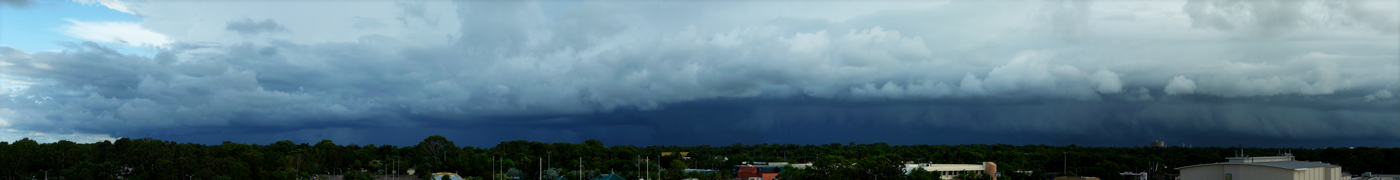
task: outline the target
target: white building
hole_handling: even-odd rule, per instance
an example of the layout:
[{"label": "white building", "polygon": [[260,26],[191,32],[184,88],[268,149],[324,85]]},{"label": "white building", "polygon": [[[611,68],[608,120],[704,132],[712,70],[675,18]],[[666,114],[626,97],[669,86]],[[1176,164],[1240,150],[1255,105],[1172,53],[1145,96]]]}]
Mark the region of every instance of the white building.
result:
[{"label": "white building", "polygon": [[996,167],[995,163],[989,162],[985,162],[982,164],[931,164],[927,163],[915,164],[905,164],[904,170],[907,174],[912,172],[916,168],[921,168],[927,171],[940,173],[940,179],[949,180],[959,175],[969,173],[983,173],[990,179],[995,180]]},{"label": "white building", "polygon": [[1176,168],[1181,173],[1178,179],[1185,180],[1346,180],[1350,178],[1341,172],[1340,166],[1320,162],[1302,161],[1296,161],[1292,155],[1286,154],[1280,156],[1252,157],[1236,157],[1226,158],[1228,162],[1195,165]]}]

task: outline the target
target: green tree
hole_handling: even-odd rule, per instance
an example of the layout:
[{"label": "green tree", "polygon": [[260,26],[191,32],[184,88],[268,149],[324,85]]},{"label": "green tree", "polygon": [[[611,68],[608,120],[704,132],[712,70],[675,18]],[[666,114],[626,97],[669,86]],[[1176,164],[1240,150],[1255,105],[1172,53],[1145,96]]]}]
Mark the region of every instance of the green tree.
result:
[{"label": "green tree", "polygon": [[31,162],[34,161],[35,155],[40,145],[35,141],[28,138],[22,138],[22,139],[14,142],[0,152],[0,156],[3,156],[5,161],[0,161],[3,168],[7,178],[14,178],[19,176],[23,173],[27,174],[34,171],[31,166]]},{"label": "green tree", "polygon": [[[784,166],[785,171],[780,172],[779,177],[790,180],[804,180],[823,179],[827,179],[814,172],[814,170],[805,168],[794,168],[791,166]],[[719,174],[717,173],[711,173],[714,174]]]},{"label": "green tree", "polygon": [[937,180],[941,179],[940,176],[939,172],[932,172],[928,171],[923,168],[915,168],[909,173],[908,178],[912,180]]},{"label": "green tree", "polygon": [[424,155],[430,158],[428,158],[434,166],[441,166],[443,170],[451,167],[444,166],[448,157],[458,151],[458,147],[451,141],[446,139],[446,137],[439,135],[433,135],[426,138],[416,146]]},{"label": "green tree", "polygon": [[[904,179],[905,174],[902,169],[903,165],[900,162],[893,160],[890,156],[883,154],[875,156],[861,159],[854,165],[858,169],[869,175],[863,177],[869,177],[873,176],[876,178],[899,179]],[[862,177],[858,175],[857,177]]]},{"label": "green tree", "polygon": [[678,159],[674,160],[673,159],[670,163],[670,167],[673,169],[681,170],[682,169],[687,169],[687,168],[686,164],[682,161]]},{"label": "green tree", "polygon": [[343,177],[344,179],[349,180],[373,180],[374,178],[373,173],[359,170],[351,170],[344,173]]}]

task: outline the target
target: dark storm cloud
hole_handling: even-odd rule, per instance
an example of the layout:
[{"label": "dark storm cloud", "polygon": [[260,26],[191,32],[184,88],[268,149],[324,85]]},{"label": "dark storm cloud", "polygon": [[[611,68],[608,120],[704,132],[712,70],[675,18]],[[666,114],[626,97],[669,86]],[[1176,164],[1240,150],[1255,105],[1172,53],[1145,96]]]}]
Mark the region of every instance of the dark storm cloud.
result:
[{"label": "dark storm cloud", "polygon": [[229,21],[225,27],[226,30],[236,32],[242,35],[253,35],[265,33],[273,33],[287,31],[287,28],[271,19],[265,19],[261,21],[256,21],[249,18],[239,20]]},{"label": "dark storm cloud", "polygon": [[[415,31],[343,37],[352,41],[305,41],[294,39],[170,44],[152,57],[126,55],[93,43],[76,44],[68,51],[31,52],[0,46],[5,77],[24,81],[28,87],[5,89],[10,99],[0,103],[0,127],[38,132],[108,134],[121,137],[152,137],[211,143],[229,140],[262,143],[283,139],[310,141],[325,139],[363,144],[408,143],[432,134],[446,134],[465,144],[487,146],[503,140],[578,141],[597,138],[614,144],[830,143],[834,142],[1075,144],[1111,145],[1157,139],[1206,145],[1227,145],[1239,140],[1275,141],[1400,140],[1400,131],[1386,128],[1400,125],[1396,93],[1400,70],[1394,59],[1393,42],[1380,42],[1374,37],[1395,37],[1368,27],[1359,33],[1313,34],[1297,39],[1282,35],[1265,45],[1229,32],[1234,27],[1295,28],[1278,33],[1310,32],[1311,28],[1355,30],[1353,26],[1262,25],[1230,20],[1241,13],[1189,12],[1199,4],[1161,8],[1181,16],[1118,13],[1148,22],[1181,22],[1171,33],[1141,33],[1132,26],[1094,22],[1098,4],[1085,1],[1051,1],[1044,4],[958,1],[927,9],[885,11],[847,19],[828,19],[738,11],[768,18],[746,18],[708,11],[737,11],[728,6],[666,2],[553,4],[528,2],[460,2],[451,14],[442,14],[421,3],[396,3],[392,19],[348,18],[345,29],[392,30],[395,19],[403,26],[461,24],[444,39]],[[246,17],[228,22],[226,34],[252,35],[286,28],[270,19],[259,22]],[[1369,11],[1356,16],[1381,17],[1394,11]],[[389,27],[357,28],[363,22]]]}]

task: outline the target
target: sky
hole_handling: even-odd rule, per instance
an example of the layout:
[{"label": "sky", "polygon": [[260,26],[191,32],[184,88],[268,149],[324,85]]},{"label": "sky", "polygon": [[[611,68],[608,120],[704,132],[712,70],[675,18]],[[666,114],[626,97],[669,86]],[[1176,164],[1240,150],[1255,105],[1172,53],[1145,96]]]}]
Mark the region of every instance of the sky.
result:
[{"label": "sky", "polygon": [[683,145],[875,143],[906,144],[1029,144],[1099,146],[1144,146],[1156,139],[1175,146],[1332,147],[1361,146],[1400,147],[1400,7],[1400,2],[1387,0],[1164,0],[1140,1],[1046,0],[942,1],[563,1],[290,1],[0,0],[0,142],[28,138],[43,142],[66,140],[83,143],[122,138],[145,138],[211,144],[227,141],[260,144],[284,140],[314,143],[326,138],[341,144],[413,145],[430,135],[441,134],[460,145],[490,147],[502,141],[580,142],[594,138],[611,145]]}]

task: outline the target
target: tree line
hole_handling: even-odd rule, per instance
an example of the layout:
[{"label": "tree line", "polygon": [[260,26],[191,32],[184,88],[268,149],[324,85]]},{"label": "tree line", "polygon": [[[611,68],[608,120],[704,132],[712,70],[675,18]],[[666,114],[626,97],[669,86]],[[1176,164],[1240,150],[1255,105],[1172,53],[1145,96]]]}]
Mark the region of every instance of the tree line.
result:
[{"label": "tree line", "polygon": [[[26,138],[12,142],[0,142],[0,179],[119,179],[191,179],[212,180],[235,179],[307,179],[320,175],[343,175],[348,179],[371,179],[376,176],[409,176],[404,172],[412,167],[420,177],[431,172],[452,172],[471,179],[554,179],[560,177],[576,179],[615,173],[630,180],[645,177],[652,179],[727,179],[732,176],[733,166],[745,162],[815,162],[810,169],[787,169],[779,176],[787,179],[937,179],[937,172],[903,172],[902,164],[909,162],[944,164],[979,164],[990,161],[996,163],[1004,179],[1043,179],[1046,173],[1099,177],[1103,179],[1128,179],[1117,174],[1123,172],[1175,173],[1173,168],[1197,164],[1220,162],[1241,150],[1249,156],[1270,156],[1290,150],[1299,160],[1320,161],[1341,166],[1348,173],[1400,174],[1400,148],[1367,147],[1299,149],[1214,147],[1098,147],[986,144],[962,145],[906,145],[838,143],[819,145],[773,144],[734,144],[726,146],[660,146],[604,145],[601,141],[590,140],[579,143],[548,143],[528,141],[505,141],[493,147],[458,146],[444,136],[433,135],[413,146],[337,144],[327,139],[314,144],[279,141],[267,145],[226,142],[216,145],[171,142],[147,138],[83,143],[64,141],[41,143]],[[680,171],[687,168],[717,170],[709,173]],[[684,158],[679,155],[661,156],[661,152],[689,152]],[[965,179],[984,179],[969,174]]]}]

